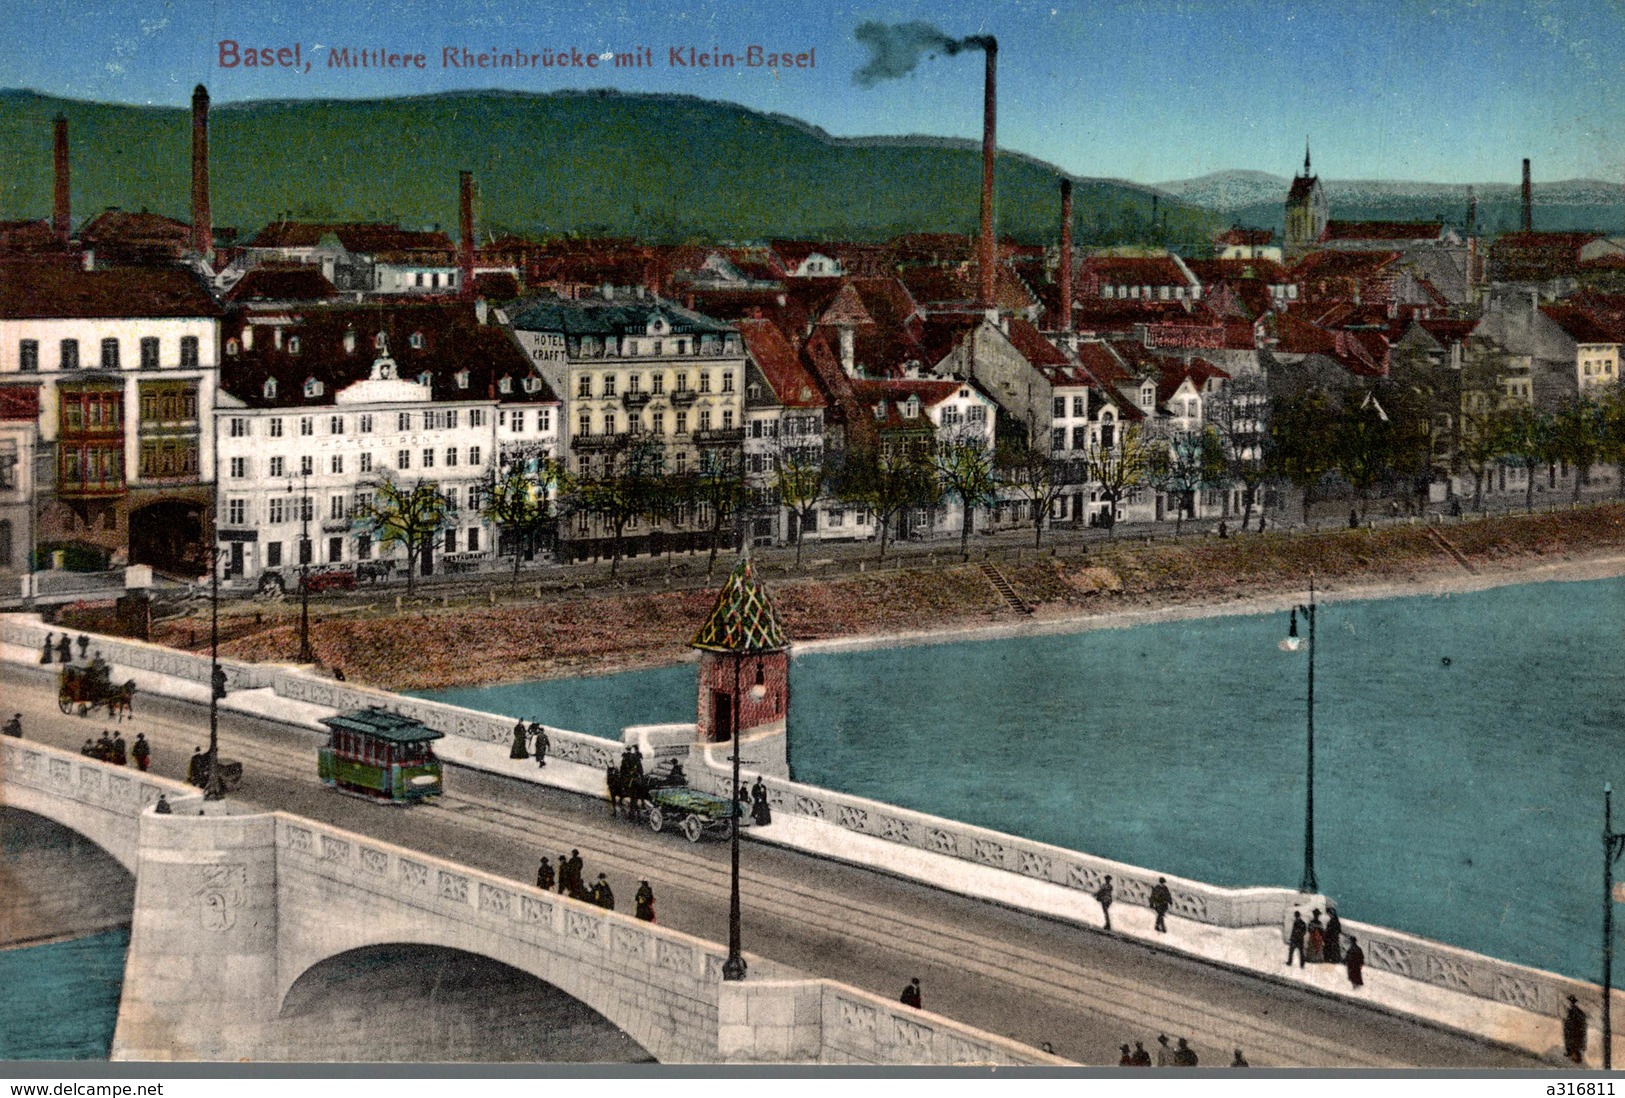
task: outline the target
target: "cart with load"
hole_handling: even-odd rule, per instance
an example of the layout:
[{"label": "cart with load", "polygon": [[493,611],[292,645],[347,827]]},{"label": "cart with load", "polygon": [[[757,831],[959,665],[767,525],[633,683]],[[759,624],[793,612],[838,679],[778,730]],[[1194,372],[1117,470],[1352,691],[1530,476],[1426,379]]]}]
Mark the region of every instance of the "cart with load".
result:
[{"label": "cart with load", "polygon": [[80,717],[88,716],[92,709],[106,707],[109,718],[119,720],[131,713],[136,687],[134,679],[130,679],[121,684],[111,682],[110,669],[103,663],[97,662],[86,666],[64,666],[59,673],[58,688],[58,703],[60,711],[65,714],[75,710]]},{"label": "cart with load", "polygon": [[690,842],[698,842],[707,833],[720,833],[726,830],[729,822],[740,811],[734,801],[688,787],[655,787],[647,790],[650,803],[647,813],[648,823],[652,831],[661,832],[669,825],[680,830]]}]

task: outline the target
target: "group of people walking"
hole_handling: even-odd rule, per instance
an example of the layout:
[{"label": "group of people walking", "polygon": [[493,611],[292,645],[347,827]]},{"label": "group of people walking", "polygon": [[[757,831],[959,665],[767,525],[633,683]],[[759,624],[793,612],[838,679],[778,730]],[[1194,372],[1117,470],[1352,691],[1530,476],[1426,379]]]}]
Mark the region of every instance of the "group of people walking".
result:
[{"label": "group of people walking", "polygon": [[1322,922],[1320,909],[1313,909],[1310,921],[1306,923],[1301,916],[1301,911],[1294,911],[1292,924],[1288,938],[1288,954],[1285,962],[1289,967],[1296,955],[1300,969],[1308,963],[1341,964],[1345,966],[1351,986],[1358,988],[1363,986],[1364,953],[1355,937],[1347,935],[1347,949],[1343,945],[1344,938],[1341,921],[1334,906],[1328,905],[1326,921]]},{"label": "group of people walking", "polygon": [[[615,896],[605,873],[600,873],[590,886],[585,883],[584,860],[577,849],[572,849],[569,855],[559,854],[557,868],[545,857],[540,860],[537,872],[536,887],[545,891],[554,891],[580,901],[587,902],[611,911],[615,910]],[[654,893],[647,879],[641,881],[634,898],[635,918],[655,923]]]},{"label": "group of people walking", "polygon": [[535,758],[539,767],[545,767],[547,754],[550,748],[550,740],[541,724],[533,721],[528,724],[521,720],[514,726],[510,758],[515,759]]},{"label": "group of people walking", "polygon": [[[40,664],[47,665],[53,663],[53,659],[62,664],[71,664],[73,660],[73,639],[65,631],[58,639],[54,633],[48,633],[43,643]],[[85,659],[91,642],[88,636],[81,634],[77,640],[80,661]]]},{"label": "group of people walking", "polygon": [[[151,749],[143,734],[138,733],[133,744],[128,744],[121,734],[115,734],[110,730],[106,730],[94,741],[87,738],[80,749],[81,755],[123,767],[132,763],[142,772],[148,771],[150,765]],[[20,725],[15,735],[21,737]],[[14,720],[19,720],[20,714]]]},{"label": "group of people walking", "polygon": [[[1199,1057],[1184,1037],[1178,1038],[1176,1044],[1170,1045],[1168,1036],[1162,1033],[1157,1039],[1157,1050],[1154,1058],[1141,1041],[1135,1041],[1132,1051],[1127,1043],[1120,1046],[1121,1053],[1118,1067],[1199,1067]],[[1230,1065],[1237,1068],[1249,1066],[1242,1054],[1242,1050],[1238,1048]]]},{"label": "group of people walking", "polygon": [[[1166,917],[1173,904],[1173,898],[1165,877],[1159,877],[1156,885],[1151,889],[1147,903],[1155,914],[1154,931],[1167,934]],[[1113,876],[1108,874],[1094,892],[1094,897],[1101,907],[1104,921],[1104,929],[1111,930],[1110,908],[1115,901],[1116,890],[1113,884]]]}]

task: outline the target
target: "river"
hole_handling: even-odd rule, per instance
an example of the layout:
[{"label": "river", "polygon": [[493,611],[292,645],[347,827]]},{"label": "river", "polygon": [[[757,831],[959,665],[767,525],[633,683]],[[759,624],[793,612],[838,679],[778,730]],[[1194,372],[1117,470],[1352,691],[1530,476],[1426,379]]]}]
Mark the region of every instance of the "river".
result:
[{"label": "river", "polygon": [[[1306,651],[1282,651],[1286,614],[1211,617],[1057,635],[797,655],[793,663],[789,754],[796,779],[1179,875],[1229,885],[1298,885],[1303,867]],[[1625,579],[1516,585],[1460,594],[1329,603],[1319,607],[1316,662],[1316,870],[1345,917],[1394,927],[1502,958],[1594,981],[1600,976],[1602,782],[1625,782],[1625,679],[1620,667]],[[695,669],[687,665],[604,676],[424,693],[425,697],[613,738],[624,725],[694,719]]]}]

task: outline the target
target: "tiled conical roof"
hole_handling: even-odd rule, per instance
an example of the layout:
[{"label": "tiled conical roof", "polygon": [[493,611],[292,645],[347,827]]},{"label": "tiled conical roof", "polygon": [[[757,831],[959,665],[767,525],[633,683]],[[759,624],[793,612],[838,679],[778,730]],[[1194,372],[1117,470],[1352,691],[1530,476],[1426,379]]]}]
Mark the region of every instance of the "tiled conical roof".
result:
[{"label": "tiled conical roof", "polygon": [[771,651],[786,648],[788,643],[777,620],[765,589],[757,582],[748,558],[741,558],[727,577],[711,613],[691,643],[691,647],[733,653]]}]

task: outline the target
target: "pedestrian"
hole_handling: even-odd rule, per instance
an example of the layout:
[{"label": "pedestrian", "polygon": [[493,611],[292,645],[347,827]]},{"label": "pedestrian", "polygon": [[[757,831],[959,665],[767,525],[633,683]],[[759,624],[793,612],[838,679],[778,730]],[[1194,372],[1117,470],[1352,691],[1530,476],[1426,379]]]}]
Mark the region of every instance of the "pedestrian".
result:
[{"label": "pedestrian", "polygon": [[65,665],[71,664],[73,662],[70,636],[64,633],[58,641],[57,649],[59,662]]},{"label": "pedestrian", "polygon": [[79,657],[82,662],[85,658],[90,644],[90,640],[86,634],[80,634],[77,639],[77,643],[79,651]]},{"label": "pedestrian", "polygon": [[1569,1005],[1563,1020],[1563,1031],[1565,1056],[1574,1063],[1583,1064],[1585,1047],[1587,1036],[1587,1015],[1578,1005],[1576,996],[1570,995],[1568,999]]},{"label": "pedestrian", "polygon": [[1313,909],[1311,921],[1308,926],[1306,958],[1309,963],[1323,963],[1325,959],[1325,933],[1320,909]]},{"label": "pedestrian", "polygon": [[636,783],[641,783],[645,775],[644,764],[640,746],[634,744],[631,749],[629,759],[632,777]]},{"label": "pedestrian", "polygon": [[1250,1066],[1248,1062],[1244,1057],[1241,1049],[1238,1048],[1234,1050],[1234,1058],[1229,1066],[1233,1068]]},{"label": "pedestrian", "polygon": [[568,890],[569,868],[568,857],[561,852],[558,856],[558,868],[557,872],[558,890],[560,894],[565,894]]},{"label": "pedestrian", "polygon": [[1462,507],[1460,497],[1452,497],[1449,513],[1453,517],[1460,517],[1462,514]]},{"label": "pedestrian", "polygon": [[580,855],[578,849],[572,849],[569,861],[571,895],[579,899],[584,897],[587,891],[584,880],[584,861]]},{"label": "pedestrian", "polygon": [[1128,1044],[1123,1044],[1119,1047],[1121,1053],[1119,1063],[1119,1067],[1130,1067],[1134,1066],[1133,1058]]},{"label": "pedestrian", "polygon": [[1182,1037],[1178,1039],[1177,1046],[1173,1053],[1173,1067],[1198,1067],[1198,1055],[1188,1046],[1187,1039]]},{"label": "pedestrian", "polygon": [[4,735],[14,738],[22,738],[22,732],[21,713],[16,713],[4,726]]},{"label": "pedestrian", "polygon": [[529,758],[529,754],[526,748],[526,727],[523,721],[518,721],[514,727],[512,735],[512,741],[510,751],[510,759],[522,759]]},{"label": "pedestrian", "polygon": [[39,662],[43,665],[48,665],[52,663],[54,650],[54,633],[48,632],[43,644],[41,657]]},{"label": "pedestrian", "polygon": [[1135,1041],[1132,1062],[1133,1066],[1138,1067],[1148,1067],[1152,1066],[1152,1060],[1149,1052],[1145,1050],[1141,1041]]},{"label": "pedestrian", "polygon": [[191,785],[201,787],[203,783],[204,757],[200,747],[195,747],[194,754],[189,761],[187,772],[187,782]]},{"label": "pedestrian", "polygon": [[1298,957],[1300,968],[1304,966],[1304,947],[1307,934],[1307,924],[1302,920],[1300,911],[1294,911],[1294,919],[1290,930],[1288,955],[1285,963],[1290,966],[1295,951]]},{"label": "pedestrian", "polygon": [[1266,518],[1260,513],[1257,532],[1260,534],[1264,533],[1266,528]]},{"label": "pedestrian", "polygon": [[545,767],[547,754],[550,748],[550,741],[541,725],[533,722],[530,727],[530,732],[534,740],[534,755],[539,767]]},{"label": "pedestrian", "polygon": [[900,997],[902,1003],[915,1009],[922,1009],[922,992],[919,978],[915,976],[903,990]]},{"label": "pedestrian", "polygon": [[343,682],[348,680],[343,670],[342,666],[335,665],[333,672],[334,681]]},{"label": "pedestrian", "polygon": [[640,920],[647,921],[652,923],[656,922],[654,903],[654,894],[648,881],[645,879],[640,881],[640,886],[634,897],[635,907],[635,917]]},{"label": "pedestrian", "polygon": [[752,803],[751,816],[753,823],[759,826],[764,826],[771,823],[771,810],[768,798],[768,791],[762,779],[759,775],[752,787]]},{"label": "pedestrian", "polygon": [[112,762],[114,757],[114,742],[108,730],[105,730],[96,742],[95,758],[104,762]]},{"label": "pedestrian", "polygon": [[1221,521],[1218,526],[1218,537],[1221,539],[1228,539],[1228,527],[1226,522],[1222,520]]},{"label": "pedestrian", "polygon": [[1169,1038],[1164,1034],[1160,1034],[1157,1040],[1159,1045],[1156,1055],[1156,1067],[1168,1067],[1173,1064],[1173,1051],[1169,1045]]},{"label": "pedestrian", "polygon": [[536,880],[536,888],[550,892],[555,888],[555,875],[551,862],[544,856],[539,863]]},{"label": "pedestrian", "polygon": [[1344,956],[1344,962],[1351,985],[1356,988],[1363,986],[1363,976],[1364,954],[1354,937],[1350,935],[1348,948]]},{"label": "pedestrian", "polygon": [[1171,893],[1167,886],[1165,877],[1159,877],[1158,882],[1151,891],[1149,903],[1156,914],[1155,925],[1154,929],[1158,932],[1166,932],[1165,917],[1172,903]]},{"label": "pedestrian", "polygon": [[1111,875],[1106,875],[1102,884],[1095,892],[1094,897],[1101,906],[1104,920],[1104,929],[1111,930],[1109,910],[1114,898],[1114,893]]},{"label": "pedestrian", "polygon": [[131,755],[140,771],[147,772],[150,764],[150,745],[145,739],[143,734],[138,733],[135,741],[131,748]]},{"label": "pedestrian", "polygon": [[172,814],[172,809],[165,794],[161,793],[154,807],[155,814]]},{"label": "pedestrian", "polygon": [[81,755],[87,757],[95,757],[95,748],[91,739],[87,738],[79,751]]},{"label": "pedestrian", "polygon": [[127,744],[121,734],[116,734],[112,742],[111,761],[117,766],[126,766],[128,762]]},{"label": "pedestrian", "polygon": [[613,911],[615,907],[615,901],[613,893],[607,881],[606,874],[600,873],[591,890],[590,897],[591,902],[609,911]]},{"label": "pedestrian", "polygon": [[1340,919],[1334,906],[1328,905],[1327,920],[1325,930],[1324,956],[1327,963],[1338,964],[1342,962],[1342,929]]},{"label": "pedestrian", "polygon": [[1359,518],[1356,510],[1351,508],[1348,518],[1348,529],[1355,530],[1359,528]]}]

